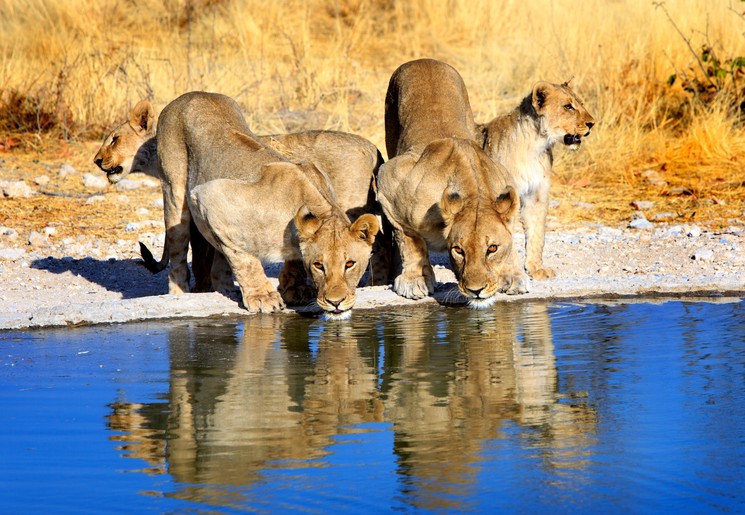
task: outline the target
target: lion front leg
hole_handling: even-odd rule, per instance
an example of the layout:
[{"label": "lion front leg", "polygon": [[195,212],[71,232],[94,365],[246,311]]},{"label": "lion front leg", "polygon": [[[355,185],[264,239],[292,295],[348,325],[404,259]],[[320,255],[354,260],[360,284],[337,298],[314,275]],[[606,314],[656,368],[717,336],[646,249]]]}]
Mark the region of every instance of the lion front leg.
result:
[{"label": "lion front leg", "polygon": [[302,260],[289,260],[285,262],[279,276],[279,291],[285,303],[289,305],[306,305],[313,301],[316,297],[317,293],[315,289],[307,283],[307,274]]},{"label": "lion front leg", "polygon": [[521,211],[521,218],[525,235],[525,248],[526,252],[525,267],[532,278],[539,280],[551,279],[556,275],[553,269],[543,267],[543,253],[545,238],[545,227],[548,208],[548,187],[541,189],[533,195],[522,200]]},{"label": "lion front leg", "polygon": [[284,308],[284,303],[278,291],[274,289],[265,274],[260,260],[253,255],[226,248],[221,249],[233,272],[240,288],[244,307],[251,313],[268,313],[279,311]]},{"label": "lion front leg", "polygon": [[415,299],[420,299],[432,294],[435,289],[435,274],[428,257],[428,251],[426,242],[420,236],[408,235],[398,228],[395,233],[402,261],[402,273],[395,279],[393,288],[396,293],[406,298]]}]

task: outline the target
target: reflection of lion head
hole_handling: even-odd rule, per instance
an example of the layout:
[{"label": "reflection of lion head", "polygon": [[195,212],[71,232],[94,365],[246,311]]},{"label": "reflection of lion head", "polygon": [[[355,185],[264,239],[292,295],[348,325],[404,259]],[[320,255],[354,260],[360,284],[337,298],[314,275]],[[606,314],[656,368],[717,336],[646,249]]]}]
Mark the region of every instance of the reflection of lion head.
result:
[{"label": "reflection of lion head", "polygon": [[581,101],[572,90],[568,81],[559,85],[543,81],[536,84],[530,97],[532,106],[537,114],[540,125],[540,132],[547,136],[552,146],[554,142],[561,141],[571,148],[575,149],[579,147],[582,137],[589,135],[591,129],[594,124],[594,120]]},{"label": "reflection of lion head", "polygon": [[373,242],[379,229],[378,219],[373,214],[363,214],[350,225],[340,217],[316,217],[304,207],[296,214],[295,221],[304,265],[317,291],[316,302],[327,318],[340,319],[349,317],[356,300],[356,287],[367,267]]},{"label": "reflection of lion head", "polygon": [[125,177],[131,172],[139,171],[154,175],[153,165],[156,153],[153,126],[155,117],[153,108],[150,102],[145,99],[136,104],[131,113],[128,121],[115,128],[111,133],[106,136],[102,145],[94,158],[94,163],[106,173],[108,180],[112,183],[116,183]]}]

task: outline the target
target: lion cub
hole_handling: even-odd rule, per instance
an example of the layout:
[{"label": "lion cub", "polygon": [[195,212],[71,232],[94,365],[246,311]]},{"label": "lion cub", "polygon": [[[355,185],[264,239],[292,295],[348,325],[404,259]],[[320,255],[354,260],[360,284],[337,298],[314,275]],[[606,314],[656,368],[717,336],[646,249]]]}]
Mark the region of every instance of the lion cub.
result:
[{"label": "lion cub", "polygon": [[520,198],[520,214],[525,236],[525,246],[526,250],[525,267],[532,278],[540,280],[554,277],[554,271],[543,266],[543,254],[546,220],[553,158],[551,149],[559,140],[571,148],[578,149],[582,137],[588,135],[594,124],[593,118],[567,82],[559,85],[540,81],[514,110],[477,127],[477,136],[483,143],[483,147],[489,156],[508,170],[517,186]]},{"label": "lion cub", "polygon": [[316,291],[316,303],[331,318],[347,317],[356,300],[355,289],[367,265],[373,241],[380,225],[373,214],[363,214],[352,224],[336,202],[328,176],[311,164],[295,165],[258,141],[247,125],[238,105],[227,96],[202,92],[192,92],[181,96],[166,106],[160,115],[156,135],[163,193],[166,243],[170,257],[169,293],[187,292],[189,281],[186,259],[192,220],[209,244],[225,256],[240,287],[244,306],[251,312],[270,312],[284,308],[283,298],[289,303],[305,303],[307,293],[305,283],[293,275],[280,276],[281,297],[268,281],[261,264],[265,260],[302,261]]},{"label": "lion cub", "polygon": [[429,250],[448,252],[458,283],[458,289],[473,308],[483,308],[493,304],[499,291],[514,294],[527,292],[527,276],[518,265],[512,239],[513,227],[519,206],[517,192],[507,171],[489,158],[473,138],[476,130],[465,86],[457,71],[445,63],[424,59],[403,64],[392,74],[387,92],[385,112],[386,144],[390,160],[380,167],[378,182],[379,199],[386,215],[394,227],[394,236],[401,252],[402,272],[394,281],[394,289],[400,296],[415,299],[434,293],[435,277],[428,255]]}]

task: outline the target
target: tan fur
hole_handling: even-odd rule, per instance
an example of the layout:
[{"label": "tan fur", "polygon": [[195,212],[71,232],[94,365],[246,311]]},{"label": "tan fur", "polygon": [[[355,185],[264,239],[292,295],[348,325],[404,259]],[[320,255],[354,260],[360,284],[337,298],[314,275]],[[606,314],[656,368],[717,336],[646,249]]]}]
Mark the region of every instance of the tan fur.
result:
[{"label": "tan fur", "polygon": [[386,145],[391,159],[380,168],[378,181],[379,198],[385,214],[394,226],[394,235],[401,251],[402,272],[394,281],[394,291],[407,298],[421,298],[434,292],[435,281],[428,251],[448,251],[459,289],[472,307],[483,308],[494,302],[496,292],[521,293],[527,292],[527,278],[517,264],[511,235],[519,204],[514,184],[506,171],[488,157],[474,139],[476,129],[464,83],[455,69],[441,62],[426,59],[407,63],[398,68],[391,77],[386,98]]},{"label": "tan fur", "polygon": [[[373,183],[379,167],[383,162],[381,154],[375,145],[360,136],[343,132],[318,130],[289,134],[261,136],[255,137],[259,142],[271,147],[296,164],[309,161],[328,173],[337,196],[337,202],[353,222],[364,213],[381,214],[380,207],[376,200]],[[115,128],[105,139],[94,160],[112,182],[120,180],[131,172],[142,172],[160,178],[155,133],[152,127],[153,106],[144,99],[136,105],[128,121]],[[197,231],[192,231],[190,238],[193,259],[192,268],[195,280],[194,291],[228,290],[233,288],[232,272],[221,254],[215,252]],[[390,231],[377,234],[370,263],[369,285],[385,284],[389,281],[392,242]],[[287,262],[282,272],[284,279],[289,280],[293,277],[305,277],[302,262]],[[150,113],[150,122],[145,130],[136,130],[138,126],[133,120],[139,120],[144,112]],[[178,182],[186,182],[186,177],[172,179]],[[153,271],[159,271],[162,267],[153,266]],[[107,173],[118,168],[116,173]]]},{"label": "tan fur", "polygon": [[279,279],[281,295],[274,290],[265,275],[261,264],[262,260],[302,261],[317,291],[316,302],[331,317],[348,315],[355,301],[355,288],[367,265],[373,240],[379,226],[376,216],[364,214],[351,224],[336,202],[328,176],[313,165],[295,165],[258,141],[249,129],[237,104],[227,96],[193,91],[181,96],[166,106],[160,116],[156,134],[163,192],[166,241],[170,258],[169,293],[187,292],[189,279],[186,257],[192,220],[209,244],[225,256],[241,289],[244,306],[251,312],[270,312],[283,308],[283,302],[298,303],[306,301],[305,281],[295,275]]},{"label": "tan fur", "polygon": [[593,118],[573,91],[568,82],[560,85],[543,82],[538,82],[515,110],[478,127],[478,133],[483,142],[483,147],[491,158],[504,166],[510,173],[518,189],[521,207],[520,213],[525,235],[526,254],[525,268],[534,279],[547,279],[554,276],[554,271],[543,266],[543,254],[552,162],[552,147],[560,141],[573,148],[579,147],[582,136],[587,136],[595,122]]}]

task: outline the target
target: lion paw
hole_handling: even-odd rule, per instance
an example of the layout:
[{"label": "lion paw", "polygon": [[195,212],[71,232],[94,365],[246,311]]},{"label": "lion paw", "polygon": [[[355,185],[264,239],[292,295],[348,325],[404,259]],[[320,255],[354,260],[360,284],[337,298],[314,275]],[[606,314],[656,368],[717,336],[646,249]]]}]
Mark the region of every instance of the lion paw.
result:
[{"label": "lion paw", "polygon": [[244,307],[251,313],[269,313],[282,310],[285,306],[278,292],[274,291],[274,292],[261,293],[243,297]]},{"label": "lion paw", "polygon": [[417,300],[418,299],[424,298],[433,293],[435,289],[435,282],[433,277],[425,276],[406,277],[402,274],[395,279],[393,289],[397,294],[406,298]]},{"label": "lion paw", "polygon": [[509,295],[514,295],[527,293],[530,288],[530,280],[526,273],[521,273],[511,276],[505,276],[503,279],[503,284],[500,291]]},{"label": "lion paw", "polygon": [[531,277],[536,280],[544,280],[551,279],[555,277],[555,272],[553,269],[540,267],[533,269],[530,273]]},{"label": "lion paw", "polygon": [[316,298],[317,294],[316,290],[312,286],[305,284],[296,284],[298,285],[289,286],[281,290],[281,296],[285,303],[289,305],[305,305],[311,303]]}]

